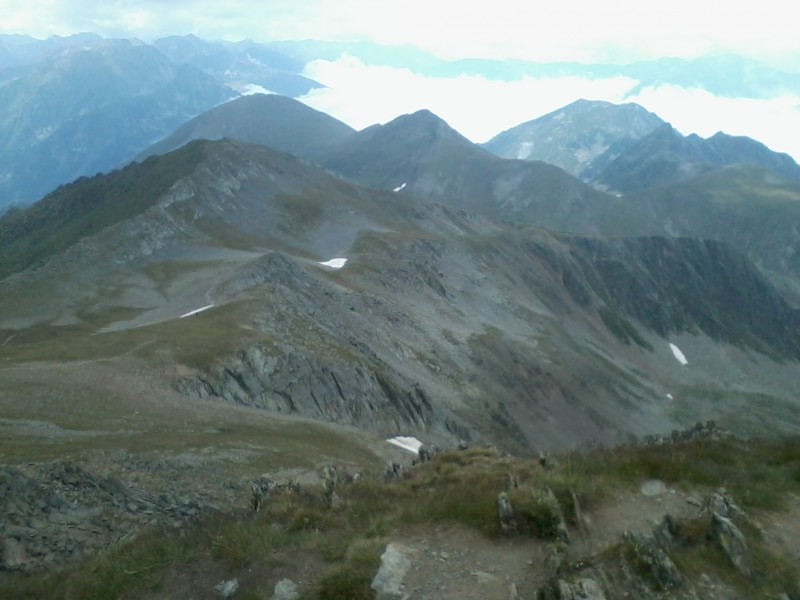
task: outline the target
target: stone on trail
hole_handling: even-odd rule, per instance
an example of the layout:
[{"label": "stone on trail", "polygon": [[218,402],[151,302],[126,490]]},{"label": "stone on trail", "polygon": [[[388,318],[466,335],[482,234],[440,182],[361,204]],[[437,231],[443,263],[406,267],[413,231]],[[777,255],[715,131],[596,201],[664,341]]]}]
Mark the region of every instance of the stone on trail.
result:
[{"label": "stone on trail", "polygon": [[381,566],[371,584],[371,589],[375,591],[377,600],[402,600],[407,597],[404,580],[411,566],[411,560],[407,555],[410,549],[402,545],[389,543],[381,557]]},{"label": "stone on trail", "polygon": [[223,581],[216,585],[215,588],[216,590],[222,598],[231,598],[235,595],[239,588],[239,584],[238,579],[234,578],[234,579]]}]

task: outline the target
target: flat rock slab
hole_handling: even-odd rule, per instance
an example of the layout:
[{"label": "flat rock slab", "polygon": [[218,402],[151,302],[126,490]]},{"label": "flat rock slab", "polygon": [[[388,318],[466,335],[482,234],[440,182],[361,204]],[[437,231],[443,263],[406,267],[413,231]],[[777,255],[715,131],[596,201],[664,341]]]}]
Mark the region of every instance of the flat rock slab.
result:
[{"label": "flat rock slab", "polygon": [[667,486],[662,480],[652,479],[644,482],[641,487],[641,493],[647,497],[651,497],[663,495],[667,493]]}]

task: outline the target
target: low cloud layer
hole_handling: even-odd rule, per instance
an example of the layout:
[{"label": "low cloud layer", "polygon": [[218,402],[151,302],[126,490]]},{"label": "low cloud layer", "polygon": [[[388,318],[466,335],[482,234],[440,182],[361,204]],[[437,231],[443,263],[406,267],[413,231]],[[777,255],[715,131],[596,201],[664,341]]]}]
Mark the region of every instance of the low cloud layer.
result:
[{"label": "low cloud layer", "polygon": [[426,108],[443,118],[454,128],[473,141],[484,142],[501,131],[556,109],[581,97],[619,102],[636,84],[635,80],[622,77],[592,81],[575,77],[552,79],[523,78],[512,82],[497,81],[475,76],[440,78],[423,76],[406,69],[366,65],[351,56],[334,61],[314,61],[307,66],[304,74],[330,87],[314,91],[302,99],[307,104],[336,117],[359,129],[375,123],[384,123],[399,115]]},{"label": "low cloud layer", "polygon": [[367,65],[350,56],[334,61],[314,61],[307,66],[306,75],[327,85],[327,89],[315,90],[301,100],[359,129],[375,123],[384,123],[400,115],[424,108],[431,110],[472,141],[483,142],[504,130],[552,111],[580,98],[616,102],[636,102],[673,124],[682,134],[697,133],[705,138],[719,131],[734,135],[744,135],[759,140],[774,150],[788,153],[800,162],[800,138],[793,133],[800,130],[800,94],[769,99],[743,99],[721,98],[704,90],[665,86],[647,88],[632,95],[638,84],[637,80],[621,77],[608,79],[564,78],[527,78],[506,82],[471,76],[440,78],[423,76],[406,69]]}]

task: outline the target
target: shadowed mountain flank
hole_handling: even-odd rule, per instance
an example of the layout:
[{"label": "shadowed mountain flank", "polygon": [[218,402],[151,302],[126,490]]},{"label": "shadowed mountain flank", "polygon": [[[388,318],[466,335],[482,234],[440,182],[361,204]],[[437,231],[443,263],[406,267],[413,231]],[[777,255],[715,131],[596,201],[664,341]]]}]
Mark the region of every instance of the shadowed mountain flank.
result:
[{"label": "shadowed mountain flank", "polygon": [[321,112],[315,110],[293,99],[277,95],[255,94],[241,97],[216,107],[189,121],[169,136],[145,150],[138,158],[140,160],[154,154],[165,154],[195,139],[219,140],[225,138],[266,146],[301,157],[311,159],[321,156],[328,146],[338,143],[354,132],[349,126]]}]

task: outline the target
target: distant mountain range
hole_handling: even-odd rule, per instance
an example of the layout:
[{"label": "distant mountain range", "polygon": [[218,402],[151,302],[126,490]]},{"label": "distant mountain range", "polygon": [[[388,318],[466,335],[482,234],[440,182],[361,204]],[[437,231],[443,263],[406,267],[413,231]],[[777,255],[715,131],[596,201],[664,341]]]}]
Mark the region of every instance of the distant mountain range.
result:
[{"label": "distant mountain range", "polygon": [[[739,57],[727,56],[691,61],[668,59],[624,65],[540,64],[475,60],[448,62],[414,49],[363,43],[343,43],[312,41],[257,42],[212,42],[191,35],[166,37],[148,45],[138,40],[105,40],[93,33],[38,40],[26,35],[0,35],[0,100],[6,108],[0,122],[0,212],[10,205],[31,203],[61,184],[121,166],[195,116],[241,94],[269,91],[296,98],[323,85],[302,75],[307,64],[315,59],[334,60],[347,55],[371,64],[411,68],[417,73],[439,76],[477,75],[497,79],[514,79],[522,76],[545,77],[577,76],[590,78],[623,76],[635,79],[643,87],[658,85],[700,86],[715,95],[759,98],[799,89],[800,75],[783,72]],[[620,109],[615,117],[606,109],[605,119],[624,119],[624,110],[638,113],[627,132],[605,125],[591,130],[589,106],[602,113],[600,106],[578,103],[549,115],[554,129],[558,113],[585,125],[569,142],[562,127],[558,134],[564,141],[560,156],[546,150],[529,153],[530,135],[514,128],[486,146],[501,156],[535,158],[560,166],[578,177],[624,192],[662,182],[683,166],[664,154],[659,158],[633,157],[635,163],[651,162],[645,173],[628,174],[629,164],[619,154],[658,118],[633,108]],[[713,152],[699,152],[715,166],[730,163],[730,153],[720,152],[718,139]],[[619,171],[604,178],[599,171],[618,158]],[[607,143],[609,151],[595,156]],[[660,173],[651,179],[649,171]]]},{"label": "distant mountain range", "polygon": [[433,77],[479,76],[494,80],[513,81],[524,77],[541,78],[575,77],[594,79],[625,77],[638,82],[638,87],[631,91],[632,96],[644,88],[665,85],[703,89],[717,96],[741,98],[768,98],[787,93],[795,93],[800,87],[800,73],[776,69],[758,61],[730,54],[693,59],[663,58],[626,64],[587,64],[575,62],[540,63],[520,60],[467,59],[451,61],[442,59],[414,48],[391,46],[387,47],[365,42],[326,42],[308,40],[273,42],[266,45],[305,63],[317,59],[336,60],[346,55],[370,64],[412,69],[416,73]]},{"label": "distant mountain range", "polygon": [[26,36],[0,35],[0,102],[4,108],[0,121],[0,211],[13,204],[25,204],[36,200],[59,185],[124,165],[152,143],[160,140],[193,117],[242,93],[269,90],[297,96],[321,85],[298,74],[303,65],[262,46],[247,43],[235,44],[206,42],[192,36],[162,39],[151,46],[137,40],[107,40],[90,33],[39,40]]},{"label": "distant mountain range", "polygon": [[59,185],[72,181],[78,177],[105,171],[123,164],[142,149],[197,114],[234,97],[238,94],[191,65],[176,65],[152,46],[125,40],[100,40],[71,44],[23,65],[0,71],[0,103],[4,108],[0,117],[0,206],[33,201]]},{"label": "distant mountain range", "polygon": [[268,91],[292,97],[303,96],[313,89],[324,87],[322,84],[301,75],[305,64],[264,45],[249,41],[235,43],[229,42],[212,42],[203,40],[192,35],[167,37],[155,41],[153,45],[176,64],[190,64],[210,75],[236,91],[245,94],[255,91]]}]

